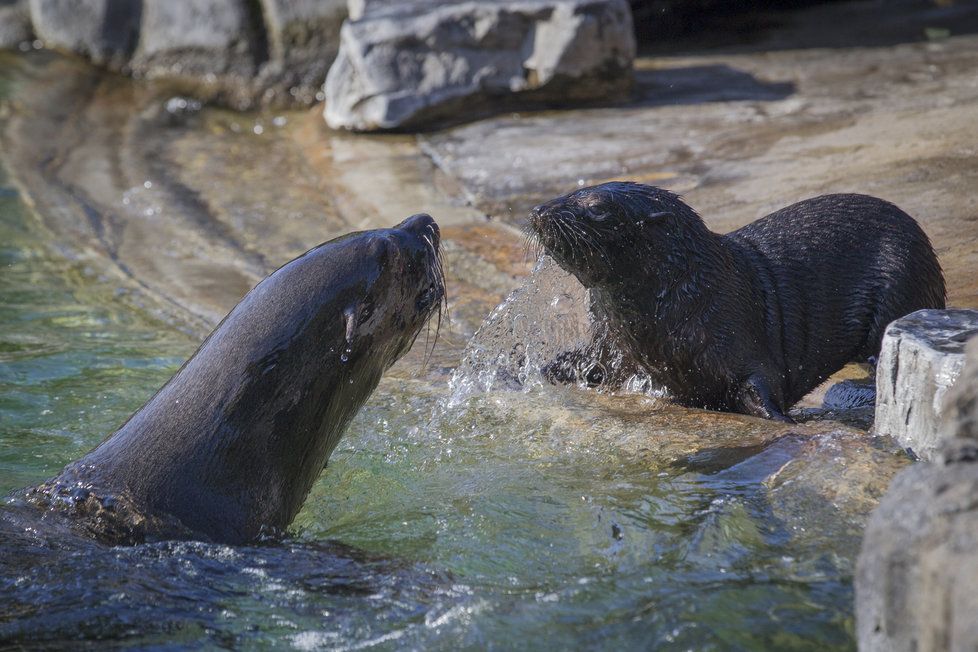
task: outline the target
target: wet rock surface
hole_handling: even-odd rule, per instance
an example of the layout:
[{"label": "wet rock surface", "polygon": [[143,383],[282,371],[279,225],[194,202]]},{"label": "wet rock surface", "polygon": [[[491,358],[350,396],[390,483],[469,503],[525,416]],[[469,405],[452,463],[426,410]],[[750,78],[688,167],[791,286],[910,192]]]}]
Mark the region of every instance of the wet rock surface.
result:
[{"label": "wet rock surface", "polygon": [[974,498],[978,489],[978,375],[978,339],[973,339],[967,347],[967,362],[945,405],[945,439],[935,462],[916,464],[900,473],[869,520],[858,563],[856,579],[857,626],[860,649],[893,651],[968,650],[978,648],[978,632],[973,615],[978,611],[978,557],[975,544],[978,537],[978,507]]},{"label": "wet rock surface", "polygon": [[[441,169],[460,182],[463,198],[488,214],[519,225],[532,205],[580,186],[618,179],[651,183],[681,193],[713,231],[727,232],[798,200],[830,192],[861,192],[891,200],[919,221],[937,249],[948,282],[949,306],[978,306],[978,284],[964,270],[978,265],[978,230],[974,226],[975,204],[971,190],[978,181],[978,138],[970,125],[978,100],[973,71],[978,55],[978,38],[966,33],[931,42],[899,42],[876,48],[818,47],[784,50],[792,39],[804,42],[809,34],[834,35],[842,13],[847,31],[859,32],[879,22],[878,12],[867,5],[843,4],[796,12],[782,28],[760,33],[749,47],[712,50],[706,46],[695,54],[674,53],[637,58],[632,101],[615,107],[561,112],[507,114],[420,137],[421,145]],[[921,39],[932,9],[903,3],[895,5],[877,37],[889,38],[886,25],[917,25]],[[958,15],[960,30],[971,24]]]},{"label": "wet rock surface", "polygon": [[491,2],[366,2],[353,11],[358,18],[347,23],[342,30],[340,52],[325,85],[326,102],[325,117],[329,126],[364,131],[426,127],[446,121],[468,120],[506,107],[563,106],[577,103],[614,100],[628,91],[635,46],[629,7],[624,0],[499,0]]},{"label": "wet rock surface", "polygon": [[891,436],[921,459],[934,460],[946,435],[941,425],[944,418],[945,400],[949,390],[953,387],[964,364],[965,343],[978,333],[978,310],[951,309],[947,310],[922,310],[895,321],[886,329],[877,370],[877,396],[874,429],[877,434]]}]

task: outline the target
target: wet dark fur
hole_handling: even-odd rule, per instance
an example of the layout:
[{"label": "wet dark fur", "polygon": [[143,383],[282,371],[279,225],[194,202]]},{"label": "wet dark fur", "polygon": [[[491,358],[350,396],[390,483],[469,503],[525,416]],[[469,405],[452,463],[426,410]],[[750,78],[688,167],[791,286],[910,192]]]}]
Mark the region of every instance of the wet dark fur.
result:
[{"label": "wet dark fur", "polygon": [[[724,236],[710,232],[700,217],[674,194],[656,187],[615,182],[579,190],[534,208],[529,227],[547,253],[591,290],[593,314],[606,320],[621,346],[683,405],[783,419],[788,408],[849,361],[867,361],[878,354],[884,329],[891,321],[919,309],[945,307],[945,287],[939,263],[926,235],[911,217],[889,202],[859,194],[826,195],[798,202]],[[581,357],[601,362],[602,350],[570,352],[545,371],[555,381],[578,381]]]},{"label": "wet dark fur", "polygon": [[70,516],[82,532],[109,543],[135,543],[146,539],[191,538],[239,544],[288,527],[351,419],[376,386],[383,372],[408,350],[444,295],[444,280],[438,255],[439,232],[432,218],[418,214],[394,228],[351,234],[325,243],[278,269],[246,295],[167,384],[110,437],[51,481],[22,494],[21,502]]}]

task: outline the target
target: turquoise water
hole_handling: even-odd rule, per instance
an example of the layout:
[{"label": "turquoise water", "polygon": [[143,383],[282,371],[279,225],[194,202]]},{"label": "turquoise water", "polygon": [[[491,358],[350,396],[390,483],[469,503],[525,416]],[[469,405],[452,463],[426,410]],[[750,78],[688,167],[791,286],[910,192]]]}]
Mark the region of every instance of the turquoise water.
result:
[{"label": "turquoise water", "polygon": [[177,331],[138,314],[115,299],[112,285],[101,281],[82,265],[53,255],[0,168],[0,380],[0,493],[49,477],[66,463],[98,443],[147,398],[182,362],[195,348],[195,343]]}]

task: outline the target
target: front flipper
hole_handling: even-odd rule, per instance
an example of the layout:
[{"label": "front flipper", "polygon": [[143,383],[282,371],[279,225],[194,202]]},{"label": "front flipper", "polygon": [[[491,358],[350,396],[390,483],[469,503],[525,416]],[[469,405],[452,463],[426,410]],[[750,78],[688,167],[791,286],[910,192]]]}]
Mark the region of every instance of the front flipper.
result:
[{"label": "front flipper", "polygon": [[787,416],[779,405],[768,382],[761,375],[753,374],[740,387],[735,399],[737,411],[746,414],[787,423],[794,424],[794,420]]}]

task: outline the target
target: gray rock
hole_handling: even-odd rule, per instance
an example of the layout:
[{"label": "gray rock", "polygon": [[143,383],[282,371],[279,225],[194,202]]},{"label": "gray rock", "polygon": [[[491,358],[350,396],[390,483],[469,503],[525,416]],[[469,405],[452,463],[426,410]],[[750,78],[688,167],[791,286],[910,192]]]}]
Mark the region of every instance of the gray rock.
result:
[{"label": "gray rock", "polygon": [[964,366],[944,402],[941,453],[934,462],[917,464],[898,474],[868,523],[858,561],[855,584],[858,640],[861,651],[978,650],[978,590],[978,480],[978,336],[967,343]]},{"label": "gray rock", "polygon": [[182,0],[178,2],[153,1],[144,4],[138,46],[132,60],[133,72],[151,77],[174,76],[199,77],[209,75],[233,75],[249,78],[255,73],[256,41],[252,18],[244,0]]},{"label": "gray rock", "polygon": [[893,436],[902,446],[910,448],[921,459],[930,460],[934,458],[944,437],[940,427],[945,396],[959,374],[964,361],[964,345],[968,338],[978,333],[978,311],[959,309],[943,310],[922,310],[895,321],[886,330],[877,369],[877,398],[874,429],[877,434]]},{"label": "gray rock", "polygon": [[[34,31],[45,46],[89,57],[96,63],[117,67],[124,65],[135,45],[142,4],[141,0],[29,0],[30,15]],[[150,3],[151,6],[164,3]]]},{"label": "gray rock", "polygon": [[954,436],[968,438],[978,441],[978,335],[974,335],[965,346],[965,364],[953,386],[947,395],[944,406],[945,419],[942,430],[945,437],[949,438]]},{"label": "gray rock", "polygon": [[635,48],[630,11],[626,0],[514,0],[435,2],[429,0],[394,3],[383,0],[354,7],[353,14],[362,16],[343,25],[339,55],[327,77],[325,118],[331,127],[358,130],[410,129],[433,124],[447,117],[476,116],[495,110],[525,106],[564,105],[620,97],[629,87]]},{"label": "gray rock", "polygon": [[341,26],[348,13],[345,0],[261,0],[261,4],[270,58],[262,67],[256,84],[263,96],[263,103],[289,104],[295,101],[309,105],[315,101],[317,92],[321,91],[327,72],[335,59],[339,48]]},{"label": "gray rock", "polygon": [[31,40],[33,37],[27,0],[0,0],[0,50],[17,48],[20,43]]},{"label": "gray rock", "polygon": [[855,576],[857,633],[860,651],[917,652],[978,649],[978,552],[978,450],[973,439],[954,438],[945,444],[943,462],[915,464],[897,476],[867,525]]}]

